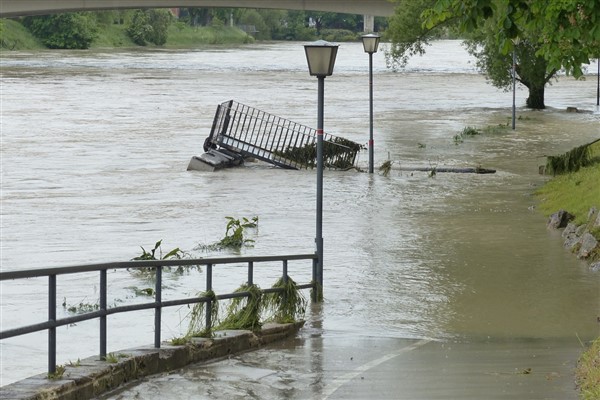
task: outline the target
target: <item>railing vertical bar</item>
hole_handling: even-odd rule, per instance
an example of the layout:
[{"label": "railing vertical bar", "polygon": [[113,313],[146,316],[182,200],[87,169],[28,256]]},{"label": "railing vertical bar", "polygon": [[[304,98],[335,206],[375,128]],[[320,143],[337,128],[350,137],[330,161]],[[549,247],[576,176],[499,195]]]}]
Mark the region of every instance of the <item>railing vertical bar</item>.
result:
[{"label": "railing vertical bar", "polygon": [[253,264],[255,264],[251,261],[249,262],[248,263],[248,285],[251,286],[253,285]]},{"label": "railing vertical bar", "polygon": [[[52,374],[56,372],[56,327],[48,328],[48,373]],[[48,319],[51,323],[56,321],[56,275],[49,275],[48,302]]]},{"label": "railing vertical bar", "polygon": [[162,266],[157,266],[156,269],[155,295],[155,301],[156,305],[155,310],[155,315],[154,328],[155,332],[154,337],[154,348],[160,348],[161,340],[161,334],[162,302]]},{"label": "railing vertical bar", "polygon": [[313,289],[311,293],[311,297],[313,302],[318,302],[318,296],[317,269],[317,260],[316,258],[312,260],[312,277]]},{"label": "railing vertical bar", "polygon": [[103,268],[100,272],[100,310],[105,313],[100,318],[100,332],[99,355],[101,360],[105,360],[107,353],[107,318],[106,314],[107,306],[107,270]]},{"label": "railing vertical bar", "polygon": [[[283,277],[282,275],[283,283],[284,287],[287,287],[288,279],[288,260],[283,260]],[[282,304],[287,304],[287,294],[284,290],[283,295]]]},{"label": "railing vertical bar", "polygon": [[[213,265],[209,263],[206,266],[206,292],[212,291],[212,269]],[[212,301],[210,300],[206,302],[206,322],[205,326],[208,332],[212,327],[211,313],[212,305]]]}]

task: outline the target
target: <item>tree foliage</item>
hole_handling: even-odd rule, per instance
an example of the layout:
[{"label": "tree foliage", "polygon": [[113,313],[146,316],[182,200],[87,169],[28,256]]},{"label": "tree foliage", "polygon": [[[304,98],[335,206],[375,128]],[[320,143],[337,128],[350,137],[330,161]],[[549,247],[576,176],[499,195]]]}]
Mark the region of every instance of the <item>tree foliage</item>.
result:
[{"label": "tree foliage", "polygon": [[[430,40],[441,37],[445,37],[454,32],[461,32],[468,51],[477,58],[477,67],[486,74],[486,78],[495,86],[508,91],[512,86],[512,76],[513,50],[516,57],[516,79],[529,89],[529,94],[526,103],[527,107],[537,109],[545,108],[544,95],[545,87],[556,74],[559,68],[543,55],[543,44],[539,39],[545,35],[545,27],[534,23],[522,27],[506,19],[506,15],[514,14],[514,8],[509,4],[510,0],[467,0],[463,1],[445,0],[397,0],[396,14],[390,19],[390,26],[387,33],[392,45],[386,55],[389,67],[405,66],[411,56],[423,54]],[[512,34],[516,28],[519,34]],[[468,14],[472,6],[474,11]],[[529,4],[536,0],[528,0]],[[572,68],[573,73],[578,72]]]},{"label": "tree foliage", "polygon": [[591,58],[600,57],[600,1],[594,0],[436,0],[434,5],[423,12],[426,27],[430,28],[449,20],[457,20],[462,32],[472,32],[478,29],[487,21],[494,19],[501,51],[506,54],[513,49],[513,39],[527,37],[532,32],[538,33],[535,39],[536,54],[547,61],[549,70],[557,70],[564,68],[566,72],[578,77],[583,74],[582,65],[589,63]]},{"label": "tree foliage", "polygon": [[88,49],[96,36],[97,27],[94,13],[79,12],[77,13],[68,13],[52,15],[38,16],[33,16],[24,18],[23,23],[30,31],[37,38],[47,47],[57,49]]},{"label": "tree foliage", "polygon": [[169,10],[163,9],[150,9],[148,10],[136,10],[127,29],[127,33],[136,44],[143,46],[149,43],[161,46],[166,43],[168,36],[167,32],[172,19],[172,15]]}]

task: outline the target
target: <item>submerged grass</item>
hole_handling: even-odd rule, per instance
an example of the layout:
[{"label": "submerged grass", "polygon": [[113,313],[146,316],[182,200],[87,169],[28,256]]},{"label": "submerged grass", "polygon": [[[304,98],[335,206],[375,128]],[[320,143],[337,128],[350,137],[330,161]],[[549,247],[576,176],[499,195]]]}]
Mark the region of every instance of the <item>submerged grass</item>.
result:
[{"label": "submerged grass", "polygon": [[595,400],[600,399],[600,338],[597,338],[590,346],[588,349],[583,352],[579,359],[576,371],[576,382],[580,392],[580,397],[584,400]]}]

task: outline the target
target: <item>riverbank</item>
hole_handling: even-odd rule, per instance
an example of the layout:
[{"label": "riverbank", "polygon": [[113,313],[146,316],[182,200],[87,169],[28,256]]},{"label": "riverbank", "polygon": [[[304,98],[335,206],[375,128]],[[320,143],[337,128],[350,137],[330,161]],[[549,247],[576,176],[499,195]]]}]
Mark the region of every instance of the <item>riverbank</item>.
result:
[{"label": "riverbank", "polygon": [[[573,172],[558,175],[548,182],[537,192],[540,202],[538,209],[551,219],[549,226],[556,229],[565,228],[562,235],[565,240],[565,247],[569,249],[580,258],[590,262],[592,267],[600,270],[600,222],[600,189],[597,184],[600,180],[600,141],[588,145],[585,166]],[[582,146],[554,159],[564,158],[566,164],[577,164],[576,154],[586,147]],[[589,250],[581,251],[586,234],[589,238]]]},{"label": "riverbank", "polygon": [[[193,27],[182,23],[174,23],[169,26],[168,31],[167,42],[162,47],[150,44],[144,47],[150,48],[154,47],[167,48],[192,48],[202,45],[237,44],[253,43],[255,41],[253,37],[237,27],[219,26]],[[0,42],[2,50],[38,50],[47,48],[35,37],[18,21],[9,19],[1,19]],[[123,48],[142,47],[135,44],[127,34],[125,25],[112,24],[98,32],[90,47],[91,48]]]},{"label": "riverbank", "polygon": [[[600,246],[598,242],[600,238],[600,189],[597,184],[600,180],[600,161],[595,164],[582,168],[575,172],[557,176],[544,185],[537,193],[541,201],[538,210],[551,217],[550,224],[560,223],[556,228],[565,228],[562,235],[565,240],[565,246],[582,258],[582,249],[585,245],[584,238],[593,245],[595,239],[595,248],[591,249],[585,258],[591,262],[590,266],[595,271],[600,272]],[[597,399],[600,395],[600,338],[598,338],[580,356],[576,373],[576,382],[582,399],[587,400]],[[590,149],[590,158],[595,159],[600,158],[600,143],[596,142]],[[553,212],[560,209],[561,212]]]}]

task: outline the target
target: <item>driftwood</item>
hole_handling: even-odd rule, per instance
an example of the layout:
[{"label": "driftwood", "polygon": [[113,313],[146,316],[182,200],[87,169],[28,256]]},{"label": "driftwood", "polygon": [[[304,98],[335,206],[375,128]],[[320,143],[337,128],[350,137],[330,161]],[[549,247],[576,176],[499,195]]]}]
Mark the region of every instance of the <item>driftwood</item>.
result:
[{"label": "driftwood", "polygon": [[430,172],[435,171],[435,173],[465,173],[488,174],[496,173],[496,169],[488,169],[479,167],[473,168],[462,168],[440,167],[397,167],[392,169],[404,171],[415,171]]}]

